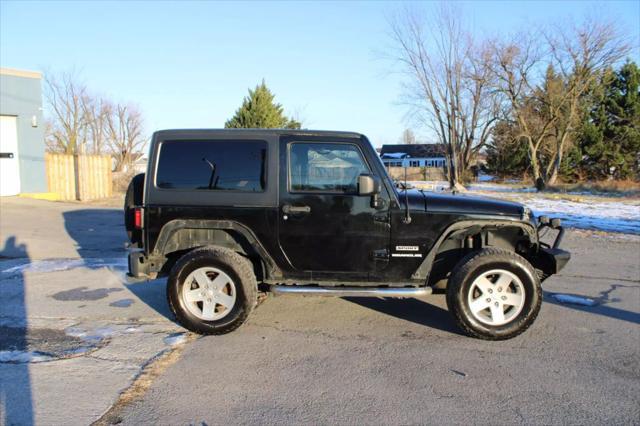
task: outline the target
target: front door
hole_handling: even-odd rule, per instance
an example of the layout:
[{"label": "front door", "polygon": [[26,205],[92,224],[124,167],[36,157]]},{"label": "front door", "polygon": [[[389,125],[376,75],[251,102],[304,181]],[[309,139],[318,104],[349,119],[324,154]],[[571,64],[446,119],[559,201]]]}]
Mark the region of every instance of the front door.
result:
[{"label": "front door", "polygon": [[357,180],[360,174],[373,173],[357,143],[339,142],[282,141],[281,146],[281,181],[279,215],[279,239],[281,247],[294,268],[300,271],[311,271],[314,277],[319,277],[324,272],[364,277],[370,273],[379,271],[386,266],[386,251],[389,245],[390,231],[388,220],[388,202],[381,203],[384,207],[378,209],[371,207],[371,196],[358,196]]},{"label": "front door", "polygon": [[0,116],[0,196],[10,196],[20,194],[20,176],[18,158],[18,149],[17,136],[16,117],[12,116]]}]

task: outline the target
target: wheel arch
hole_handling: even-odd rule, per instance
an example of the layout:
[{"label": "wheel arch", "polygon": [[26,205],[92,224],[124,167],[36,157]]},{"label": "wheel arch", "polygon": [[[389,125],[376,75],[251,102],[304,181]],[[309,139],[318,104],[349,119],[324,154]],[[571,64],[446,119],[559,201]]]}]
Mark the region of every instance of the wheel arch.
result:
[{"label": "wheel arch", "polygon": [[490,247],[500,248],[522,253],[530,251],[537,251],[538,247],[537,231],[531,223],[504,219],[474,219],[458,221],[450,225],[440,234],[420,265],[412,275],[412,279],[423,280],[432,286],[445,279],[445,275],[449,273],[458,261],[471,252]]},{"label": "wheel arch", "polygon": [[247,258],[253,263],[255,275],[258,280],[281,276],[282,273],[254,233],[246,226],[236,221],[228,220],[194,220],[175,219],[164,225],[159,235],[153,251],[153,257],[164,257],[169,265],[165,264],[164,268],[170,267],[170,263],[183,254],[193,249],[206,246],[217,246],[227,248]]}]

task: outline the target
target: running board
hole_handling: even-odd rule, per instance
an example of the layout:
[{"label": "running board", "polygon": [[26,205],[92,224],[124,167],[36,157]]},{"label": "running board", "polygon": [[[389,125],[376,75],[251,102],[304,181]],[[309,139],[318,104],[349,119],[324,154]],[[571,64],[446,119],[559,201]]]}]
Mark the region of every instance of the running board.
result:
[{"label": "running board", "polygon": [[426,296],[432,294],[432,287],[409,288],[369,287],[329,287],[307,286],[285,285],[270,285],[270,291],[276,295],[296,294],[297,295],[329,296],[348,297],[383,297],[408,298]]}]

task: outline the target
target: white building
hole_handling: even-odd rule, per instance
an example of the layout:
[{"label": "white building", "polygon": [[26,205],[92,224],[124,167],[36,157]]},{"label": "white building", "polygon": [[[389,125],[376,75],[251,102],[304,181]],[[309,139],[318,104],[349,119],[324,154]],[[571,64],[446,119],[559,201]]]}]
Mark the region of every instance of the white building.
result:
[{"label": "white building", "polygon": [[417,167],[440,168],[445,169],[447,165],[444,148],[441,144],[394,144],[392,145],[383,145],[380,153],[383,163],[388,167]]}]

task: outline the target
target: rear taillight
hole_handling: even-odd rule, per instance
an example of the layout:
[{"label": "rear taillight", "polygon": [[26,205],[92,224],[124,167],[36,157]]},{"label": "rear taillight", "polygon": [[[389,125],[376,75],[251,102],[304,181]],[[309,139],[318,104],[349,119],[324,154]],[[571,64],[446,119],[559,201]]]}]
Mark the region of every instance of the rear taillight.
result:
[{"label": "rear taillight", "polygon": [[136,207],[134,211],[134,225],[136,229],[142,229],[142,208],[140,207]]}]

